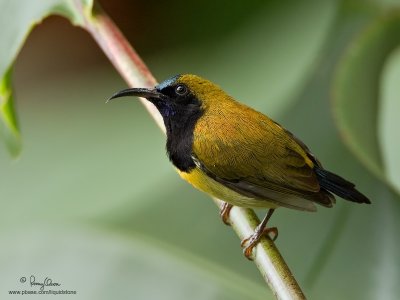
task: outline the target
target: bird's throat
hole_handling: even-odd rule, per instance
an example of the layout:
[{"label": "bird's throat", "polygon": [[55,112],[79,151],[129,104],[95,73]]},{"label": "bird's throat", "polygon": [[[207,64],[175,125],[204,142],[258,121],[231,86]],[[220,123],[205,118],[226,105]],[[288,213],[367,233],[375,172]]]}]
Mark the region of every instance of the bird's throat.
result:
[{"label": "bird's throat", "polygon": [[166,147],[168,156],[171,161],[180,171],[189,173],[193,169],[196,167],[192,157],[193,149],[193,143],[194,129],[197,122],[204,112],[198,107],[193,109],[185,109],[185,111],[177,111],[177,113],[169,117],[164,117],[164,121],[167,131],[167,142]]}]

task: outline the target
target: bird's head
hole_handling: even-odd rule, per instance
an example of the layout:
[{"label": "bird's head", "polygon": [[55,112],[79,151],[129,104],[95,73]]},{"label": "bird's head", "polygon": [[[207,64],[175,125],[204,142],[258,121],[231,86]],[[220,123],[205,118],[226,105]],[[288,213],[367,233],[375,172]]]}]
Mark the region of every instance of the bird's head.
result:
[{"label": "bird's head", "polygon": [[197,166],[192,158],[192,148],[194,137],[194,132],[196,125],[201,117],[213,111],[219,114],[225,98],[230,98],[220,88],[211,82],[195,75],[177,75],[166,80],[153,88],[131,88],[123,90],[113,95],[109,100],[126,96],[135,96],[144,98],[154,104],[162,116],[166,127],[167,139],[166,147],[169,158],[178,169],[184,172],[188,172]]},{"label": "bird's head", "polygon": [[121,97],[130,96],[135,96],[145,98],[156,106],[165,121],[173,119],[183,121],[194,116],[200,117],[209,107],[211,103],[216,102],[220,99],[225,98],[226,95],[223,90],[213,83],[196,75],[185,74],[174,76],[164,81],[153,88],[129,88],[118,92],[112,96],[109,100]]}]

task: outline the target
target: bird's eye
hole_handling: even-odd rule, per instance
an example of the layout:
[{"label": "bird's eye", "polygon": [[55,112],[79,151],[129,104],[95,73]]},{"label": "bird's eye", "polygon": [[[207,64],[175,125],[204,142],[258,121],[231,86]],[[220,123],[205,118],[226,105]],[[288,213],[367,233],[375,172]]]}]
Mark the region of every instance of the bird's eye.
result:
[{"label": "bird's eye", "polygon": [[187,94],[188,90],[186,86],[182,84],[180,84],[175,87],[175,91],[177,95],[182,96]]}]

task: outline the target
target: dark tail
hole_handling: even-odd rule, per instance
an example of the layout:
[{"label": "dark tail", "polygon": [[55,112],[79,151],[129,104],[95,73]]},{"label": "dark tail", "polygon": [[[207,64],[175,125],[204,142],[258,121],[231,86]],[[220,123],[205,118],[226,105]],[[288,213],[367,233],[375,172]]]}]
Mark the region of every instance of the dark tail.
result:
[{"label": "dark tail", "polygon": [[342,198],[354,202],[371,204],[370,200],[364,195],[355,189],[355,185],[354,184],[335,174],[323,169],[316,167],[315,170],[317,177],[321,187],[326,190],[333,193]]}]

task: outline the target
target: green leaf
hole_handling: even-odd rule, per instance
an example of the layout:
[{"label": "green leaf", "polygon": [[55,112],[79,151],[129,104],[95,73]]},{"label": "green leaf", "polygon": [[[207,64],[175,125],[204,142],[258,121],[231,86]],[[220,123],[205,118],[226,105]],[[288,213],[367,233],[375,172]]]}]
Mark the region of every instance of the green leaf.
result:
[{"label": "green leaf", "polygon": [[333,104],[337,125],[345,142],[354,153],[375,175],[384,178],[384,168],[379,146],[378,133],[379,84],[383,66],[389,54],[400,43],[400,11],[395,11],[380,17],[369,25],[363,33],[351,43],[338,68],[333,87]]},{"label": "green leaf", "polygon": [[11,74],[12,72],[11,69],[5,73],[3,79],[0,83],[0,137],[4,138],[10,153],[15,157],[19,154],[21,147],[21,139],[17,122],[16,117],[14,113],[14,107],[13,94],[11,84]]},{"label": "green leaf", "polygon": [[16,118],[13,103],[11,77],[11,73],[12,65],[27,36],[34,26],[39,23],[46,17],[52,14],[56,14],[61,15],[69,19],[74,25],[83,25],[83,21],[82,14],[87,13],[91,10],[92,4],[92,0],[43,0],[39,1],[21,0],[16,1],[0,0],[0,9],[1,13],[0,24],[0,80],[1,92],[0,107],[1,111],[0,116],[0,121],[4,137],[10,151],[13,155],[17,155],[20,149],[20,138],[19,129],[16,123]]},{"label": "green leaf", "polygon": [[381,88],[381,95],[382,97],[379,109],[379,134],[384,166],[386,175],[390,183],[400,192],[400,136],[399,132],[400,126],[400,120],[399,116],[400,110],[400,103],[399,99],[400,91],[400,47],[388,59],[384,69]]}]

